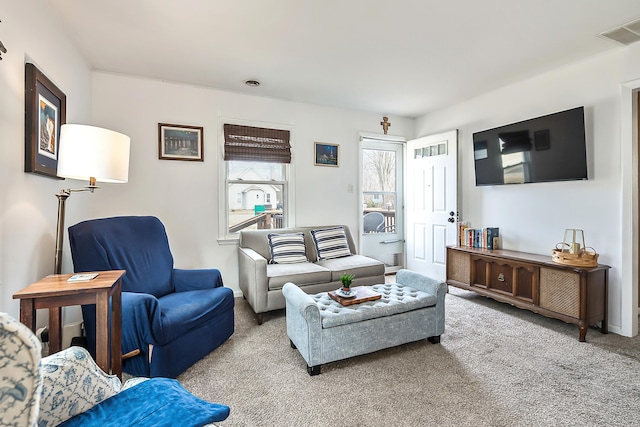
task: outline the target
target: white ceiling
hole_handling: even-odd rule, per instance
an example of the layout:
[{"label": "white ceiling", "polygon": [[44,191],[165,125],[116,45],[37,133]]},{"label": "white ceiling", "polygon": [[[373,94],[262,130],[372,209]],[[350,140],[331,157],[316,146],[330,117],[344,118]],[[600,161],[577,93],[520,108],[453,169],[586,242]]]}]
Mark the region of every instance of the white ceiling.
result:
[{"label": "white ceiling", "polygon": [[[626,48],[596,35],[640,17],[640,0],[257,0],[47,0],[60,15],[80,50],[95,69],[187,83],[295,101],[376,112],[382,114],[415,117],[559,66],[612,49]],[[254,89],[242,83],[247,79],[259,79],[263,85]]]}]

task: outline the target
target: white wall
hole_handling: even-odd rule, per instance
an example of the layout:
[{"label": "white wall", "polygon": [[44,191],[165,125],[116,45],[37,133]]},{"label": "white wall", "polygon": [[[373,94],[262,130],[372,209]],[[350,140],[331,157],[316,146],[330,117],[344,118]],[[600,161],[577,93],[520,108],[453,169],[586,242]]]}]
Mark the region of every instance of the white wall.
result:
[{"label": "white wall", "polygon": [[[293,201],[297,225],[309,225],[345,223],[356,232],[361,213],[358,192],[358,154],[359,132],[381,133],[380,121],[383,115],[310,105],[162,81],[98,72],[93,74],[93,116],[95,124],[123,132],[131,137],[131,156],[129,184],[113,186],[114,192],[95,194],[94,217],[117,215],[156,215],[165,225],[177,268],[198,268],[215,267],[221,270],[225,284],[238,292],[237,245],[225,245],[218,242],[219,199],[220,117],[265,124],[278,124],[292,127],[292,183],[294,187]],[[158,159],[158,123],[204,126],[204,162],[167,161]],[[314,166],[314,141],[340,144],[340,168]],[[414,119],[390,117],[392,134],[412,137]],[[353,185],[354,192],[348,193],[348,185]]]},{"label": "white wall", "polygon": [[[629,301],[630,289],[634,285],[630,280],[622,281],[623,271],[632,267],[622,264],[623,236],[633,232],[623,228],[622,217],[623,202],[621,165],[626,148],[621,140],[620,89],[623,82],[640,76],[638,61],[640,47],[617,49],[613,51],[493,92],[451,107],[419,117],[416,121],[416,135],[421,136],[455,128],[459,129],[459,208],[462,218],[477,227],[496,226],[500,228],[503,248],[527,252],[550,255],[557,242],[561,242],[565,228],[584,229],[586,244],[595,248],[600,255],[599,262],[610,265],[609,308],[609,327],[611,331],[631,336],[631,317],[623,315],[624,310],[631,310],[634,303]],[[589,181],[581,181],[481,187],[475,187],[472,136],[474,132],[575,107],[585,105],[588,158]]]},{"label": "white wall", "polygon": [[[62,188],[74,186],[74,182],[65,181],[24,173],[24,158],[25,136],[24,132],[25,100],[24,96],[25,62],[32,62],[67,95],[67,122],[87,123],[90,119],[91,97],[91,70],[66,37],[61,23],[57,21],[47,2],[39,0],[0,0],[0,38],[7,49],[0,64],[0,139],[3,143],[0,158],[0,296],[0,309],[17,318],[19,314],[19,302],[11,298],[13,294],[28,285],[53,272],[57,201],[55,195]],[[67,221],[73,221],[84,216],[83,211],[87,211],[91,199],[80,195],[73,195],[68,201]],[[64,269],[70,272],[70,258],[67,250],[64,261]]]}]

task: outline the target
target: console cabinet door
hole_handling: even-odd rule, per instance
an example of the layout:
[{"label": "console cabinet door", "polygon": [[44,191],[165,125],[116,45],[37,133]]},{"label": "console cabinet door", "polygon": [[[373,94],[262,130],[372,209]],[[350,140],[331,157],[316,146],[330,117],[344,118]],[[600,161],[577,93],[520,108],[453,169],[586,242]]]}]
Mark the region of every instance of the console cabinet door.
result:
[{"label": "console cabinet door", "polygon": [[517,298],[531,303],[538,306],[539,300],[540,268],[536,266],[525,264],[514,266],[516,281],[515,279],[514,296]]},{"label": "console cabinet door", "polygon": [[508,296],[516,298],[532,304],[537,304],[539,299],[539,267],[529,264],[515,262],[511,260],[500,260],[479,256],[471,257],[471,285],[475,286]]},{"label": "console cabinet door", "polygon": [[514,287],[514,270],[513,266],[505,262],[494,261],[487,263],[488,265],[489,273],[488,288],[494,291],[497,291],[513,295]]}]

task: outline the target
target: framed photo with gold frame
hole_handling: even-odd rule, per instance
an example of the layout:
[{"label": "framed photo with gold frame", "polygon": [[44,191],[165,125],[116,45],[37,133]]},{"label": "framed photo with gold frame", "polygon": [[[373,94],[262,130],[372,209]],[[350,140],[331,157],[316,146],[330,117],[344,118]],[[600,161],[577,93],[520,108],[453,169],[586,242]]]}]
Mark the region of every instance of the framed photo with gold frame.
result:
[{"label": "framed photo with gold frame", "polygon": [[332,144],[317,142],[315,142],[315,166],[328,166],[339,167],[339,144]]},{"label": "framed photo with gold frame", "polygon": [[173,124],[159,123],[158,126],[159,150],[159,159],[166,160],[204,161],[203,150],[203,127],[199,127]]},{"label": "framed photo with gold frame", "polygon": [[66,123],[66,95],[32,63],[26,63],[25,68],[25,171],[59,179],[57,175],[57,168],[61,126]]}]

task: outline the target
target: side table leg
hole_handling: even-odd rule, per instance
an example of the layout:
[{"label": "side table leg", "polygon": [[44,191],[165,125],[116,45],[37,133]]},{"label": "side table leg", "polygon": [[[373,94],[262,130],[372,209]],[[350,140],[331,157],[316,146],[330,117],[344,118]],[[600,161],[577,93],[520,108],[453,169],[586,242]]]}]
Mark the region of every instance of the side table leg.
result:
[{"label": "side table leg", "polygon": [[121,336],[122,326],[122,315],[121,292],[121,279],[113,286],[111,299],[112,301],[112,326],[110,339],[112,351],[111,359],[112,373],[122,379],[122,340]]},{"label": "side table leg", "polygon": [[34,300],[30,298],[25,298],[20,300],[20,319],[21,323],[28,327],[34,332],[36,331],[36,312],[34,304]]},{"label": "side table leg", "polygon": [[62,350],[62,307],[49,307],[49,354],[53,354],[58,352]]},{"label": "side table leg", "polygon": [[110,334],[109,313],[109,296],[107,291],[96,293],[96,364],[106,373],[111,373],[109,343],[108,339]]}]

